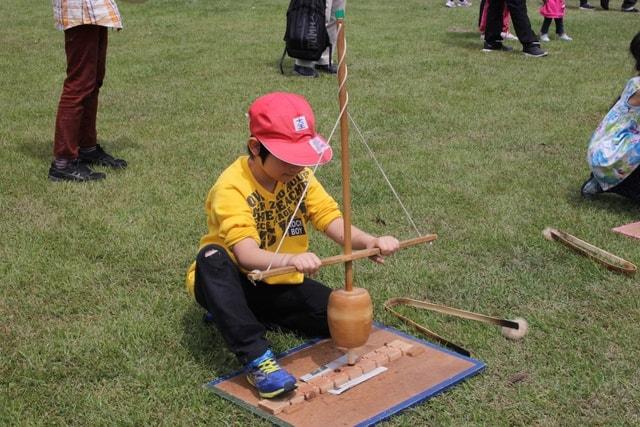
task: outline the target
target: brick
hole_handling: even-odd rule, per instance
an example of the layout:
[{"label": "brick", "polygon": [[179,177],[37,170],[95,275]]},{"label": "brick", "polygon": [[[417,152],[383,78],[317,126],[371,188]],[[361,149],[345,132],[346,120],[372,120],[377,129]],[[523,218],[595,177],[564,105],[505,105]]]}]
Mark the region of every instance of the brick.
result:
[{"label": "brick", "polygon": [[377,367],[376,363],[372,360],[368,359],[361,359],[357,364],[356,366],[360,367],[361,370],[362,368],[363,373],[367,373],[373,370]]},{"label": "brick", "polygon": [[316,377],[309,381],[309,383],[317,387],[318,387],[320,393],[327,393],[328,390],[333,388],[333,381],[326,376],[324,375],[322,376]]},{"label": "brick", "polygon": [[375,354],[383,354],[389,356],[387,355],[391,354],[389,353],[395,349],[391,347],[389,347],[385,345],[385,346],[380,347],[375,350]]},{"label": "brick", "polygon": [[401,350],[393,347],[388,347],[388,351],[387,354],[389,357],[390,362],[400,359],[403,355]]},{"label": "brick", "polygon": [[334,373],[330,375],[330,377],[333,382],[335,388],[337,388],[341,385],[349,381],[349,377],[347,373],[341,370],[339,371]]},{"label": "brick", "polygon": [[278,398],[276,399],[261,399],[258,403],[258,407],[270,413],[271,414],[276,415],[282,412],[286,407],[290,406],[290,399]]},{"label": "brick", "polygon": [[377,367],[384,366],[390,362],[389,358],[387,354],[382,352],[376,352],[375,356],[371,359],[371,360],[375,362]]},{"label": "brick", "polygon": [[298,390],[296,390],[293,394],[289,396],[289,401],[291,405],[296,405],[304,402],[305,398],[304,393],[302,393]]},{"label": "brick", "polygon": [[423,353],[425,350],[423,346],[419,345],[415,344],[417,345],[413,345],[412,348],[407,351],[407,355],[413,357],[415,357]]},{"label": "brick", "polygon": [[309,383],[301,383],[298,388],[298,392],[299,392],[303,394],[305,398],[305,400],[310,400],[314,398],[319,394],[320,394],[320,390],[319,387]]},{"label": "brick", "polygon": [[389,348],[390,347],[396,348],[402,351],[403,355],[406,355],[409,350],[413,347],[413,345],[407,342],[398,339],[386,344]]},{"label": "brick", "polygon": [[356,365],[343,368],[343,371],[348,375],[349,379],[350,380],[362,376],[363,372],[363,371],[356,363]]},{"label": "brick", "polygon": [[305,406],[302,404],[294,404],[284,408],[283,412],[286,414],[290,414],[298,411],[302,409]]},{"label": "brick", "polygon": [[373,359],[376,355],[377,354],[374,349],[374,351],[371,351],[365,354],[360,357],[360,360],[365,359]]}]

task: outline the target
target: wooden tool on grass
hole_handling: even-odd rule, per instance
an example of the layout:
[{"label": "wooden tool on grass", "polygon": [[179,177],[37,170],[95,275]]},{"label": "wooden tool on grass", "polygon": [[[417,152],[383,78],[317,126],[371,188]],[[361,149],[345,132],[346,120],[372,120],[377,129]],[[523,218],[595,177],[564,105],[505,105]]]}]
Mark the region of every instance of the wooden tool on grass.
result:
[{"label": "wooden tool on grass", "polygon": [[503,319],[432,303],[403,297],[398,297],[389,299],[384,304],[384,308],[392,314],[415,328],[427,336],[461,354],[466,356],[470,356],[470,352],[462,347],[442,337],[414,321],[394,310],[393,307],[404,305],[416,308],[424,309],[461,318],[478,321],[484,323],[496,325],[501,327],[502,334],[506,337],[513,340],[521,339],[528,332],[528,324],[524,318],[516,318],[512,320]]},{"label": "wooden tool on grass", "polygon": [[546,239],[551,241],[556,240],[574,251],[591,259],[603,265],[608,269],[616,272],[631,275],[635,274],[637,267],[633,264],[604,250],[582,240],[572,235],[554,228],[548,227],[543,230],[542,234]]}]

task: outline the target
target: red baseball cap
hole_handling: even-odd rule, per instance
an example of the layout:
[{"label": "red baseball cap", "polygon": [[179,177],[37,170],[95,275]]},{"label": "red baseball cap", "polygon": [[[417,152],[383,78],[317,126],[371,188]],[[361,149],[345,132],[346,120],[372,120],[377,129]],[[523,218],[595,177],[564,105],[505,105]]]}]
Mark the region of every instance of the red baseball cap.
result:
[{"label": "red baseball cap", "polygon": [[299,166],[312,166],[329,162],[333,154],[332,149],[323,137],[316,133],[314,113],[305,98],[297,94],[282,92],[274,92],[259,97],[253,102],[248,111],[250,132],[273,155],[284,162]]}]

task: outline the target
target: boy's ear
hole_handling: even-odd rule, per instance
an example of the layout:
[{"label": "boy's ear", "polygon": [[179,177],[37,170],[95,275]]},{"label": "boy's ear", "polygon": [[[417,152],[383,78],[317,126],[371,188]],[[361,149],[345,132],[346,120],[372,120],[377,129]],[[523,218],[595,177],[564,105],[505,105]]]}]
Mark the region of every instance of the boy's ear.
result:
[{"label": "boy's ear", "polygon": [[258,156],[260,151],[260,144],[258,140],[254,137],[250,137],[248,140],[247,145],[250,152],[253,156]]}]

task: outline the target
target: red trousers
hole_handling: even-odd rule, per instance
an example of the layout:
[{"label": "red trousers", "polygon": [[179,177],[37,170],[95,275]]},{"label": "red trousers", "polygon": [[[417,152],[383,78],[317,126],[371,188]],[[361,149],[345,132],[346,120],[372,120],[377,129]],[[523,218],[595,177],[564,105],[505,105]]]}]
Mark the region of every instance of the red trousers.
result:
[{"label": "red trousers", "polygon": [[78,147],[90,147],[96,145],[97,141],[96,122],[99,90],[102,85],[105,72],[108,31],[106,27],[91,25],[81,25],[64,30],[67,64],[66,77],[59,103],[56,120],[53,155],[57,158],[74,159],[78,157]]}]

